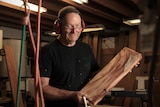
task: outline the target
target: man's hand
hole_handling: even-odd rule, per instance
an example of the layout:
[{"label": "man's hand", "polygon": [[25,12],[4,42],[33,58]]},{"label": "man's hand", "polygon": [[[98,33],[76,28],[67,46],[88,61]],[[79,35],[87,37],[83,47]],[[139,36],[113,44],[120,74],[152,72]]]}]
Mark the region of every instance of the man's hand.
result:
[{"label": "man's hand", "polygon": [[[87,95],[85,95],[79,91],[74,91],[72,94],[71,99],[72,97],[72,100],[76,101],[79,106],[80,107],[85,107],[83,106],[87,104],[88,105],[92,105],[89,101],[88,98],[89,100],[89,96]],[[84,98],[85,98],[85,99],[84,100]],[[85,103],[85,101],[86,101],[86,102]],[[90,106],[88,106],[88,107],[89,107]]]}]

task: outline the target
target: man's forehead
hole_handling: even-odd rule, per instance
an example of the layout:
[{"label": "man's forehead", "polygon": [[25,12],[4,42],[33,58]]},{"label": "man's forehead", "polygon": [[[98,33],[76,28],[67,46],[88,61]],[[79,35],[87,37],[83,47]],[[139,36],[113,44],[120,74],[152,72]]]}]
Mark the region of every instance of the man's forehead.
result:
[{"label": "man's forehead", "polygon": [[66,15],[61,21],[65,23],[77,21],[75,22],[81,22],[81,16],[80,18],[79,14],[75,13],[70,13]]}]

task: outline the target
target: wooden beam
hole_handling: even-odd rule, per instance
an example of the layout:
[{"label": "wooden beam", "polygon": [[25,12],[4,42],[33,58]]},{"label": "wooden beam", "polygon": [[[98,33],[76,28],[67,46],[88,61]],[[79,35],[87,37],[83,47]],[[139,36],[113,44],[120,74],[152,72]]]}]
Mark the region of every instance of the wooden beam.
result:
[{"label": "wooden beam", "polygon": [[89,33],[87,33],[87,34],[83,36],[82,41],[83,42],[88,44],[89,42]]},{"label": "wooden beam", "polygon": [[101,61],[102,53],[102,40],[101,36],[99,36],[98,43],[97,56],[97,62],[100,66],[101,65]]},{"label": "wooden beam", "polygon": [[93,40],[92,44],[93,52],[96,59],[97,57],[97,55],[98,51],[97,53],[98,49],[98,42],[99,38],[98,33],[95,33],[93,36]]},{"label": "wooden beam", "polygon": [[118,53],[123,47],[127,46],[128,42],[127,36],[126,36],[125,32],[120,32],[119,37],[118,35],[118,40],[116,44],[116,52]]},{"label": "wooden beam", "polygon": [[[100,13],[97,15],[95,14],[97,14],[96,11],[99,11],[97,10],[96,9],[95,13],[93,9],[95,8],[91,8],[92,10],[91,9],[90,11],[90,7],[86,5],[85,7],[77,5],[77,4],[71,1],[66,1],[64,2],[63,0],[61,1],[57,1],[47,2],[49,1],[45,2],[44,0],[43,5],[45,8],[46,6],[49,11],[53,11],[57,13],[58,16],[58,11],[62,8],[67,5],[72,5],[79,9],[82,14],[83,17],[86,23],[93,24],[103,24],[107,28],[111,29],[115,29],[116,30],[120,28],[118,24],[116,22],[108,20]],[[33,0],[30,1],[34,3],[37,4],[37,1]],[[118,19],[120,18],[115,17],[120,21],[119,23],[123,21]],[[102,14],[108,14],[106,13],[102,12],[104,13]],[[98,16],[101,15],[101,17]],[[46,14],[45,12],[44,14]],[[112,17],[111,19],[113,19]]]},{"label": "wooden beam", "polygon": [[111,21],[119,23],[123,21],[119,19],[120,18],[115,17],[112,15],[107,13],[91,7],[87,6],[89,5],[82,4],[84,5],[80,5],[76,3],[75,3],[71,0],[62,0],[65,2],[71,5],[73,5],[77,7],[77,8],[85,11],[86,12],[91,13],[95,15],[98,15],[100,17],[111,20]]},{"label": "wooden beam", "polygon": [[137,29],[133,29],[135,30],[131,30],[129,33],[129,42],[128,47],[132,49],[136,50],[137,46],[137,41],[138,33]]},{"label": "wooden beam", "polygon": [[114,11],[127,17],[137,17],[138,14],[140,14],[136,11],[139,9],[135,8],[134,9],[129,7],[131,6],[129,5],[127,5],[123,3],[122,4],[120,0],[120,2],[117,0],[93,0],[94,2],[106,7]]}]

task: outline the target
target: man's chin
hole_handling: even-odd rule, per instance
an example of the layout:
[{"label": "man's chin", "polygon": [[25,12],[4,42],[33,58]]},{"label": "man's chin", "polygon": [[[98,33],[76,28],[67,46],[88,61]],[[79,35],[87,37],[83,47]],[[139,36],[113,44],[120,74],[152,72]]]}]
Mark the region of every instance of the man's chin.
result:
[{"label": "man's chin", "polygon": [[70,43],[76,42],[78,40],[76,39],[72,39],[68,40]]}]

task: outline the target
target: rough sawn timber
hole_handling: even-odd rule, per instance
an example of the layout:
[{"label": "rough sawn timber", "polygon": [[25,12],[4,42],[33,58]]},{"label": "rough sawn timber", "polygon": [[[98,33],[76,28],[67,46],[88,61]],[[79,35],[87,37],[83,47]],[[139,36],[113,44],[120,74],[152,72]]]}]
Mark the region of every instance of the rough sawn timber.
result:
[{"label": "rough sawn timber", "polygon": [[104,96],[123,78],[130,72],[131,72],[134,67],[141,61],[142,57],[141,53],[137,52],[136,51],[126,47],[124,47],[114,58],[99,71],[86,85],[86,86],[81,89],[81,92],[87,95],[87,99],[94,105],[98,104],[99,100],[100,102]]}]

